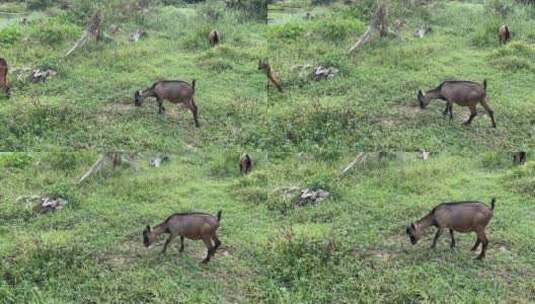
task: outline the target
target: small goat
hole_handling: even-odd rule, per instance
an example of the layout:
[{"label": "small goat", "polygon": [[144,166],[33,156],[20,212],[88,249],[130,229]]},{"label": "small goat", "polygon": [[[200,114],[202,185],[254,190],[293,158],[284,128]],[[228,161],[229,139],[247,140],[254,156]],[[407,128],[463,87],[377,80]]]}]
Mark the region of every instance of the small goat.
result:
[{"label": "small goat", "polygon": [[423,109],[434,99],[441,99],[447,102],[443,115],[445,116],[449,113],[450,120],[453,119],[452,104],[455,103],[461,106],[465,106],[469,107],[471,113],[469,119],[463,123],[468,126],[477,114],[476,106],[479,102],[485,109],[491,118],[493,128],[496,128],[494,113],[488,104],[486,90],[488,81],[484,80],[483,85],[470,81],[444,81],[437,88],[427,91],[424,95],[420,89],[417,96],[421,108]]},{"label": "small goat", "polygon": [[159,114],[162,114],[165,110],[162,101],[167,100],[175,104],[181,104],[192,112],[196,128],[199,127],[198,116],[198,109],[194,101],[195,85],[196,81],[194,79],[191,85],[183,81],[177,80],[163,80],[155,82],[151,87],[142,90],[136,91],[134,97],[134,102],[136,106],[140,106],[144,98],[149,97],[156,97],[159,108]]},{"label": "small goat", "polygon": [[242,174],[246,174],[250,172],[252,168],[252,160],[248,154],[244,153],[240,158],[239,165],[241,175]]},{"label": "small goat", "polygon": [[501,25],[498,31],[499,44],[506,44],[510,39],[510,33],[509,29],[507,25]]},{"label": "small goat", "polygon": [[208,40],[210,44],[212,47],[216,45],[220,42],[220,35],[218,31],[217,30],[213,30],[209,33],[208,38]]},{"label": "small goat", "polygon": [[434,226],[438,229],[432,242],[431,249],[435,247],[438,239],[442,233],[444,229],[449,229],[451,240],[450,248],[454,248],[456,244],[455,241],[453,231],[465,233],[468,232],[475,232],[478,236],[475,244],[471,250],[476,251],[478,247],[482,242],[482,249],[478,259],[484,258],[488,244],[488,240],[485,233],[485,229],[492,217],[496,199],[492,198],[490,208],[482,202],[474,201],[470,201],[443,203],[433,208],[431,212],[415,223],[411,223],[405,230],[412,244],[416,244],[423,235],[426,228],[430,226]]},{"label": "small goat", "polygon": [[4,91],[8,99],[10,96],[10,89],[9,82],[7,78],[8,70],[8,66],[7,62],[4,58],[0,58],[0,86]]},{"label": "small goat", "polygon": [[265,60],[259,60],[258,65],[258,70],[262,70],[266,75],[268,79],[268,86],[270,82],[272,84],[277,88],[278,91],[282,93],[283,91],[280,82],[276,73],[272,71],[271,67],[267,59]]},{"label": "small goat", "polygon": [[151,229],[148,224],[143,232],[143,240],[145,247],[149,247],[158,237],[162,233],[170,234],[165,243],[161,254],[165,254],[168,245],[175,237],[180,236],[181,246],[178,252],[183,252],[184,248],[184,238],[195,240],[202,240],[207,248],[207,256],[201,263],[207,263],[214,254],[221,243],[216,234],[221,218],[222,211],[219,211],[216,216],[204,213],[177,213],[170,216],[163,222]]},{"label": "small goat", "polygon": [[513,152],[513,164],[518,165],[523,165],[526,161],[527,157],[527,153],[525,152]]}]

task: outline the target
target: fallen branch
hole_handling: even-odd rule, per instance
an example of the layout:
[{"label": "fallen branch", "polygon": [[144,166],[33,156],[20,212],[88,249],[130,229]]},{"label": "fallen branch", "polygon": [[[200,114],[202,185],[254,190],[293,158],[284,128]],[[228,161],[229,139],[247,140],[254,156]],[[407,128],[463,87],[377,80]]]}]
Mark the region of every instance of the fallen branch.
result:
[{"label": "fallen branch", "polygon": [[91,37],[98,41],[100,40],[100,33],[101,16],[100,11],[97,11],[91,18],[87,25],[85,30],[77,41],[70,50],[66,53],[64,57],[68,57],[71,54],[76,50],[87,43]]},{"label": "fallen branch", "polygon": [[386,8],[384,4],[379,4],[377,10],[376,10],[372,19],[366,31],[348,51],[348,55],[349,54],[356,50],[369,41],[374,34],[379,33],[379,36],[382,37],[386,36],[388,32],[386,24],[386,17],[387,13]]},{"label": "fallen branch", "polygon": [[89,170],[79,179],[78,184],[80,184],[93,174],[101,169],[103,163],[106,158],[106,153],[102,153],[104,154],[101,154],[97,161],[93,164]]},{"label": "fallen branch", "polygon": [[369,25],[368,28],[366,31],[352,47],[348,50],[348,54],[352,53],[354,50],[360,47],[369,41],[371,34],[372,29]]},{"label": "fallen branch", "polygon": [[360,153],[359,153],[357,157],[352,161],[342,170],[341,174],[342,176],[344,175],[358,163],[365,159],[366,157],[366,153],[362,152]]}]

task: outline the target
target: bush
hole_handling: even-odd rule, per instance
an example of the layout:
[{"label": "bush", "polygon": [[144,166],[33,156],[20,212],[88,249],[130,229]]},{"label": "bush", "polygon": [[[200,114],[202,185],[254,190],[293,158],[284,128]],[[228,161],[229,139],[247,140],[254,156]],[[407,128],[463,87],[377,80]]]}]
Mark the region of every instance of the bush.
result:
[{"label": "bush", "polygon": [[354,37],[363,32],[364,32],[365,26],[363,23],[358,20],[336,19],[328,19],[316,23],[312,26],[313,32],[321,36],[321,38],[337,42],[346,40],[349,37]]},{"label": "bush", "polygon": [[12,45],[13,44],[18,41],[21,36],[21,34],[19,30],[16,26],[9,26],[2,29],[0,29],[0,44]]},{"label": "bush", "polygon": [[32,163],[33,159],[33,158],[30,154],[26,153],[18,152],[14,152],[16,153],[1,153],[0,156],[0,166],[4,168],[21,169],[25,168],[26,167]]},{"label": "bush", "polygon": [[53,5],[55,1],[53,0],[26,0],[26,5],[28,9],[35,10],[40,10],[45,9]]},{"label": "bush", "polygon": [[261,21],[266,23],[267,17],[267,8],[268,0],[226,0],[225,4],[227,8],[238,11],[247,19],[252,19]]},{"label": "bush", "polygon": [[493,46],[498,44],[497,32],[499,27],[501,24],[497,17],[489,17],[486,22],[485,22],[480,26],[476,29],[472,37],[471,41],[474,46],[480,47],[489,46]]},{"label": "bush", "polygon": [[268,36],[271,38],[294,40],[303,36],[305,30],[303,26],[299,24],[290,22],[285,24],[272,26],[268,28]]},{"label": "bush", "polygon": [[30,32],[30,37],[33,39],[45,44],[52,45],[58,44],[62,42],[67,39],[72,39],[79,35],[79,29],[75,26],[71,24],[63,22],[57,19],[49,18],[44,21],[45,22],[34,24]]}]

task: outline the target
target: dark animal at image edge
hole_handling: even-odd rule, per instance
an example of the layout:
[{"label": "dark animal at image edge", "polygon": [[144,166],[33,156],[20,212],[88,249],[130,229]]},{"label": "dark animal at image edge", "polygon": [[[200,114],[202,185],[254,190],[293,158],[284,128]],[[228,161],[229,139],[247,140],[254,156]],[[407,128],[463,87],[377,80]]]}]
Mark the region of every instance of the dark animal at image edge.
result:
[{"label": "dark animal at image edge", "polygon": [[506,44],[510,39],[510,33],[509,29],[507,25],[501,25],[498,31],[499,44]]},{"label": "dark animal at image edge", "polygon": [[246,174],[250,172],[252,168],[252,160],[248,154],[243,154],[240,158],[239,165],[241,175],[242,174]]},{"label": "dark animal at image edge", "polygon": [[162,254],[166,253],[167,247],[172,240],[180,235],[181,246],[178,252],[183,252],[184,248],[184,238],[195,240],[202,240],[207,248],[207,256],[201,263],[208,263],[221,243],[216,234],[221,219],[222,211],[219,211],[216,216],[204,213],[177,213],[170,216],[163,222],[152,229],[148,224],[143,232],[143,242],[145,247],[149,247],[158,237],[161,234],[170,234],[163,247]]},{"label": "dark animal at image edge", "polygon": [[140,106],[144,98],[149,97],[154,97],[157,99],[159,110],[158,114],[162,114],[165,110],[162,101],[167,100],[172,103],[177,104],[181,104],[192,112],[194,122],[196,127],[199,127],[198,116],[198,109],[194,101],[194,97],[196,80],[192,81],[191,85],[186,82],[178,80],[162,80],[154,83],[151,87],[135,92],[134,99],[135,106]]},{"label": "dark animal at image edge", "polygon": [[434,99],[440,99],[447,102],[443,115],[445,116],[449,113],[450,120],[453,119],[452,105],[455,103],[461,106],[469,107],[471,114],[467,121],[463,123],[468,126],[477,114],[476,106],[479,102],[484,107],[490,117],[493,127],[496,128],[494,113],[488,104],[488,98],[486,93],[487,85],[487,81],[484,80],[483,85],[470,81],[444,81],[437,88],[427,91],[424,95],[420,89],[418,92],[417,97],[421,108],[423,109]]},{"label": "dark animal at image edge", "polygon": [[4,58],[0,58],[0,88],[3,89],[5,93],[8,98],[10,97],[10,89],[8,79],[7,80],[8,68],[7,62]]},{"label": "dark animal at image edge", "polygon": [[481,243],[482,249],[480,254],[476,259],[484,259],[488,244],[488,240],[485,233],[485,229],[492,217],[496,199],[492,197],[490,209],[486,204],[478,201],[468,201],[443,203],[435,207],[432,211],[415,223],[411,223],[406,229],[406,233],[414,246],[423,235],[427,227],[434,226],[438,228],[431,246],[431,250],[435,247],[438,239],[445,229],[449,229],[451,240],[450,248],[454,248],[456,245],[454,237],[454,231],[463,233],[470,232],[475,232],[477,236],[476,242],[471,250],[475,251]]}]

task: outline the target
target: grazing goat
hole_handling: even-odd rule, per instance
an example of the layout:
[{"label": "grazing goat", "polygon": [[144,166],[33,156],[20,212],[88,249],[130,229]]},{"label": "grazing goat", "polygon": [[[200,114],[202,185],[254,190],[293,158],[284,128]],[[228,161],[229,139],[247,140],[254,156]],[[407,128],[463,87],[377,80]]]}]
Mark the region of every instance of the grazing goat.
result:
[{"label": "grazing goat", "polygon": [[424,95],[420,89],[417,96],[421,108],[423,109],[434,99],[441,99],[447,102],[443,115],[445,116],[449,113],[450,120],[453,119],[452,104],[455,103],[461,106],[465,106],[469,107],[471,113],[469,119],[463,123],[468,126],[477,114],[476,106],[478,102],[485,108],[491,119],[493,128],[496,128],[494,113],[488,104],[486,90],[487,86],[487,82],[485,79],[482,86],[477,83],[469,81],[444,81],[437,88],[427,91]]},{"label": "grazing goat", "polygon": [[7,62],[4,58],[0,58],[0,88],[4,90],[5,93],[8,98],[10,97],[10,88],[8,78],[7,80],[8,68]]},{"label": "grazing goat", "polygon": [[432,242],[431,249],[435,247],[438,239],[442,233],[444,229],[449,229],[451,240],[450,247],[454,248],[456,244],[455,241],[453,231],[464,233],[469,232],[475,232],[478,236],[475,244],[471,250],[476,251],[480,243],[482,243],[482,249],[478,259],[484,258],[488,244],[488,240],[485,233],[485,229],[492,217],[496,199],[492,198],[490,208],[480,201],[468,201],[443,203],[433,208],[431,212],[415,223],[411,223],[405,230],[412,244],[416,244],[423,235],[426,228],[430,226],[434,226],[438,229]]},{"label": "grazing goat", "polygon": [[501,25],[498,31],[499,44],[506,44],[510,39],[510,33],[509,29],[507,25]]},{"label": "grazing goat", "polygon": [[199,127],[198,116],[198,109],[194,101],[195,85],[196,81],[194,79],[191,85],[183,81],[177,80],[171,80],[169,81],[164,80],[156,82],[150,87],[143,90],[136,91],[134,97],[135,106],[140,106],[145,97],[156,97],[159,108],[159,114],[162,114],[165,110],[162,101],[167,100],[175,104],[181,104],[192,112],[196,128]]},{"label": "grazing goat", "polygon": [[239,166],[241,175],[242,174],[246,174],[250,172],[252,168],[252,160],[249,155],[245,153],[240,157]]},{"label": "grazing goat", "polygon": [[214,254],[221,243],[216,234],[221,218],[222,211],[219,211],[216,216],[204,213],[177,213],[170,216],[163,222],[152,229],[148,224],[143,232],[143,240],[145,247],[149,247],[157,238],[162,233],[170,234],[163,247],[162,254],[165,253],[169,244],[175,237],[180,236],[181,246],[178,252],[183,252],[184,248],[184,238],[195,240],[202,240],[207,248],[207,256],[201,263],[207,263]]},{"label": "grazing goat", "polygon": [[273,72],[269,63],[267,59],[265,60],[259,60],[258,65],[258,70],[262,70],[266,75],[268,79],[268,86],[270,82],[271,83],[276,87],[278,91],[282,93],[283,91],[280,82],[277,77],[276,73]]},{"label": "grazing goat", "polygon": [[213,30],[209,33],[208,38],[208,40],[210,44],[212,47],[216,45],[220,42],[220,35],[218,31],[217,30]]}]

